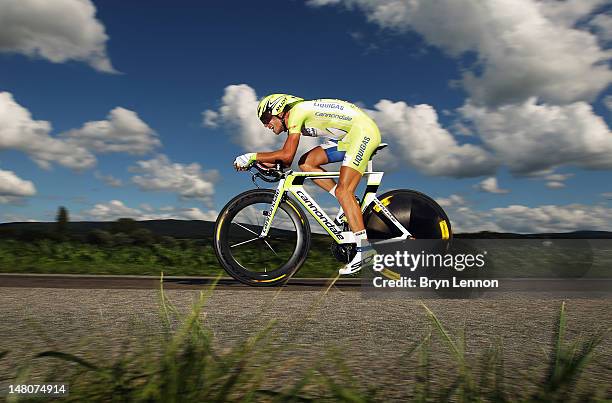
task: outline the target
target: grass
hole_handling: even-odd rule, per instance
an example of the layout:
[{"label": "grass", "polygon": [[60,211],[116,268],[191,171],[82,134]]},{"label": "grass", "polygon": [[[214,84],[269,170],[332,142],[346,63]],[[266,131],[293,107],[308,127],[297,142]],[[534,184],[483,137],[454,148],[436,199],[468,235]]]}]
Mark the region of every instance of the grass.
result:
[{"label": "grass", "polygon": [[[107,362],[99,358],[94,360],[62,351],[52,350],[39,352],[32,361],[21,364],[11,382],[27,382],[33,369],[43,372],[46,382],[61,381],[70,383],[70,394],[65,401],[112,402],[183,402],[269,401],[274,402],[303,401],[383,402],[388,400],[387,391],[374,379],[364,381],[355,377],[343,358],[342,351],[329,349],[324,361],[306,367],[296,358],[278,353],[282,351],[290,352],[290,346],[282,343],[273,320],[266,323],[260,330],[229,348],[221,348],[205,322],[205,306],[213,288],[201,293],[188,314],[181,314],[161,288],[160,293],[160,318],[163,330],[159,338],[150,342],[140,342],[125,349],[121,355]],[[465,333],[456,338],[424,303],[423,309],[431,325],[429,333],[420,341],[405,349],[399,359],[405,367],[414,368],[405,394],[414,402],[452,401],[463,402],[570,402],[604,401],[606,389],[598,389],[591,384],[576,387],[605,337],[610,332],[568,341],[566,335],[566,306],[562,303],[551,350],[546,358],[548,369],[541,377],[523,381],[531,384],[529,388],[510,384],[504,373],[503,347],[500,339],[475,359],[469,359],[466,350]],[[452,368],[443,379],[435,378],[433,365],[434,343],[444,345],[452,360],[446,364]],[[1,351],[0,363],[10,357],[10,352]],[[285,381],[279,382],[278,377],[283,371],[290,374]],[[508,389],[519,390],[521,394],[510,395]]]},{"label": "grass", "polygon": [[42,240],[29,243],[12,240],[1,240],[0,245],[0,270],[5,272],[42,273],[116,274],[158,275],[162,270],[170,275],[218,275],[221,271],[210,245],[199,245],[193,242],[172,246],[157,244],[146,246],[129,245],[123,246],[98,246],[85,243]]},{"label": "grass", "polygon": [[[29,242],[0,239],[0,272],[21,273],[65,273],[78,274],[157,275],[160,271],[172,276],[217,276],[224,273],[215,256],[210,239],[198,240],[182,240],[169,245],[156,243],[145,246],[129,245],[102,246],[79,242],[40,240]],[[525,277],[609,277],[612,258],[612,246],[605,240],[590,244],[583,240],[561,240],[545,248],[539,240],[529,241],[498,240],[488,245],[486,271],[477,271],[482,275],[486,274],[486,278]],[[341,265],[332,255],[330,249],[331,243],[330,238],[314,235],[308,258],[295,277],[333,277]],[[466,253],[480,253],[467,244]]]},{"label": "grass", "polygon": [[[62,242],[47,240],[28,242],[13,240],[0,240],[0,272],[13,273],[90,274],[125,275],[148,275],[157,276],[161,271],[171,276],[217,276],[225,273],[216,258],[210,242],[205,240],[201,242],[186,241],[181,244],[171,246],[159,244],[152,244],[148,246],[127,245],[123,246],[100,246],[77,242]],[[330,255],[328,242],[315,241],[308,260],[298,273],[297,277],[327,277],[333,274],[340,264]]]}]

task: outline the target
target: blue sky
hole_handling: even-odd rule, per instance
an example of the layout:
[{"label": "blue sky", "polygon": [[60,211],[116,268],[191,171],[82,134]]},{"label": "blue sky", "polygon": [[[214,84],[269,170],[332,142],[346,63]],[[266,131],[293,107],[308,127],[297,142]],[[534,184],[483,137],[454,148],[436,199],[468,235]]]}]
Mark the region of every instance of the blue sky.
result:
[{"label": "blue sky", "polygon": [[[252,186],[247,174],[234,172],[231,165],[236,155],[249,151],[267,151],[283,143],[258,124],[254,108],[257,98],[272,92],[287,92],[306,98],[333,97],[358,103],[375,118],[391,150],[381,157],[381,167],[387,170],[382,188],[414,188],[436,197],[447,209],[458,231],[495,230],[529,232],[612,228],[612,153],[610,71],[612,24],[610,1],[494,0],[485,5],[475,0],[461,3],[451,1],[335,0],[244,2],[213,6],[191,0],[177,3],[71,0],[56,0],[51,7],[32,0],[0,0],[0,222],[53,219],[59,204],[68,207],[73,220],[112,220],[120,217],[212,219],[232,196]],[[303,140],[302,149],[316,144]]]}]

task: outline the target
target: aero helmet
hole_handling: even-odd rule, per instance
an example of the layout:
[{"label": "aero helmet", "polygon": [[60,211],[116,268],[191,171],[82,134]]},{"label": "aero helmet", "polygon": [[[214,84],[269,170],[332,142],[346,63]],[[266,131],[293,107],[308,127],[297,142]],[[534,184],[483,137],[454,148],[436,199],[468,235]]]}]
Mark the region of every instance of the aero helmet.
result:
[{"label": "aero helmet", "polygon": [[279,115],[287,106],[291,106],[298,102],[303,101],[303,98],[301,98],[286,94],[272,94],[263,98],[259,103],[257,110],[258,115],[259,119],[263,121],[264,115],[269,114],[269,116]]}]

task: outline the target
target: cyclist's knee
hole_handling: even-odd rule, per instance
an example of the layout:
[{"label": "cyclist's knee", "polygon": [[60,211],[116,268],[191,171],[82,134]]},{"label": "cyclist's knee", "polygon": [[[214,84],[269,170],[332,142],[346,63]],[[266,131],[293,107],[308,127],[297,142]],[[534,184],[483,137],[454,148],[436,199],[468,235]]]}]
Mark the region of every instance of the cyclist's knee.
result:
[{"label": "cyclist's knee", "polygon": [[298,165],[301,171],[312,171],[317,169],[321,167],[317,164],[313,163],[308,157],[309,153],[305,153],[305,154],[301,156],[298,162]]},{"label": "cyclist's knee", "polygon": [[335,194],[337,199],[340,200],[345,198],[346,197],[353,197],[353,193],[348,187],[341,184],[338,184],[335,190]]},{"label": "cyclist's knee", "polygon": [[310,168],[313,168],[309,165],[305,163],[300,163],[302,164],[298,164],[299,167],[301,171],[311,171],[312,169]]},{"label": "cyclist's knee", "polygon": [[298,164],[301,171],[307,172],[310,171],[314,171],[318,169],[319,167],[313,164],[308,164],[310,163],[304,162],[306,163]]}]

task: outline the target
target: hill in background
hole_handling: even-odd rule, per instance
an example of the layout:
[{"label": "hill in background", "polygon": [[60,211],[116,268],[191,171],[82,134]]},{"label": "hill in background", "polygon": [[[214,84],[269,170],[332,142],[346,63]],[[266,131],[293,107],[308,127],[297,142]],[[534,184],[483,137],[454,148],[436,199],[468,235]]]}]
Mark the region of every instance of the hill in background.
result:
[{"label": "hill in background", "polygon": [[[214,229],[214,222],[195,220],[151,220],[147,221],[135,221],[136,227],[146,229],[159,236],[169,236],[182,239],[198,239],[212,236]],[[16,222],[10,223],[0,224],[0,235],[11,233],[18,234],[23,231],[44,232],[54,232],[56,222],[26,222],[24,223]],[[100,230],[112,232],[119,232],[112,229],[116,227],[116,222],[104,222],[84,221],[82,222],[71,222],[67,223],[67,229],[70,234],[78,236],[84,236],[94,230]]]},{"label": "hill in background", "polygon": [[[136,228],[146,229],[159,236],[167,236],[180,239],[199,239],[213,237],[215,222],[196,220],[149,220],[147,221],[133,221]],[[578,231],[563,233],[520,234],[510,233],[501,233],[484,231],[475,233],[453,234],[456,238],[479,239],[518,239],[543,238],[588,239],[612,239],[612,232],[606,231]],[[47,233],[54,232],[56,222],[15,222],[0,224],[0,237],[9,237],[18,235],[25,231]],[[82,222],[67,222],[67,231],[71,234],[77,236],[85,236],[93,230],[100,230],[112,232],[118,232],[116,226],[118,222],[104,222],[84,221]]]}]

